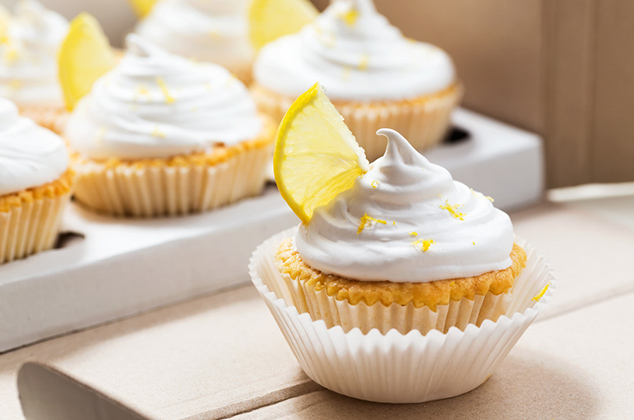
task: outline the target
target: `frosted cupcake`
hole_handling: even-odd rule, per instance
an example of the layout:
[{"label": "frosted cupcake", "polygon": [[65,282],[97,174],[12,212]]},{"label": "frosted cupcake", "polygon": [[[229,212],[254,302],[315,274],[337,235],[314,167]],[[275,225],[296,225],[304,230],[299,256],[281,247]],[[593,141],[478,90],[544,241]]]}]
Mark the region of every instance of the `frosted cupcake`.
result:
[{"label": "frosted cupcake", "polygon": [[322,85],[371,161],[379,157],[385,149],[385,141],[376,137],[375,132],[382,127],[390,127],[400,132],[419,150],[432,146],[441,140],[447,129],[451,111],[458,103],[461,96],[461,86],[457,80],[452,60],[443,50],[431,45],[404,38],[399,30],[391,25],[382,15],[378,14],[371,0],[336,0],[313,22],[298,33],[277,39],[261,49],[254,64],[254,84],[252,91],[259,108],[280,121],[293,100],[317,81]]},{"label": "frosted cupcake", "polygon": [[57,236],[63,210],[70,197],[73,178],[69,165],[68,151],[62,139],[50,131],[35,124],[32,120],[19,116],[17,107],[7,99],[0,98],[0,263],[12,261],[53,247]]},{"label": "frosted cupcake", "polygon": [[429,162],[393,129],[382,129],[378,133],[388,138],[386,154],[370,165],[342,119],[317,84],[294,101],[278,130],[274,159],[276,180],[283,197],[303,223],[269,238],[255,250],[249,267],[251,278],[280,327],[298,361],[308,376],[324,387],[355,398],[388,403],[414,403],[455,396],[474,389],[488,379],[549,298],[552,274],[547,264],[524,239],[514,237],[509,216],[495,208],[489,198],[455,181],[446,170]]},{"label": "frosted cupcake", "polygon": [[57,51],[68,30],[68,23],[61,15],[46,9],[36,0],[22,0],[15,5],[15,15],[8,18],[8,27],[3,41],[0,45],[0,96],[8,98],[18,106],[21,114],[34,120],[39,124],[57,132],[61,131],[66,113],[64,106],[63,97],[57,74]]},{"label": "frosted cupcake", "polygon": [[394,328],[403,333],[417,328],[423,334],[434,328],[444,332],[453,326],[463,329],[470,323],[479,325],[486,319],[495,320],[506,311],[504,298],[525,265],[526,255],[523,249],[514,243],[512,224],[508,216],[494,207],[490,199],[453,180],[448,171],[427,161],[399,134],[392,130],[381,130],[389,140],[386,154],[375,162],[368,172],[357,179],[353,187],[337,196],[330,204],[316,209],[309,223],[300,225],[295,236],[280,245],[277,257],[279,271],[287,275],[298,307],[310,313],[313,319],[323,319],[328,326],[340,325],[347,331],[355,327],[366,333],[375,327],[384,333]]},{"label": "frosted cupcake", "polygon": [[149,15],[140,22],[135,30],[139,35],[173,53],[192,59],[220,64],[225,67],[245,83],[249,83],[251,79],[251,69],[253,57],[253,50],[248,39],[247,14],[249,0],[161,0],[152,9]]},{"label": "frosted cupcake", "polygon": [[272,149],[274,129],[267,119],[258,114],[245,86],[222,67],[207,63],[198,63],[173,55],[135,35],[127,37],[128,51],[116,67],[95,82],[90,93],[79,102],[70,117],[64,134],[76,154],[72,163],[78,175],[75,197],[78,201],[95,211],[115,215],[150,216],[183,214],[208,210],[260,192],[264,182],[264,171]]}]

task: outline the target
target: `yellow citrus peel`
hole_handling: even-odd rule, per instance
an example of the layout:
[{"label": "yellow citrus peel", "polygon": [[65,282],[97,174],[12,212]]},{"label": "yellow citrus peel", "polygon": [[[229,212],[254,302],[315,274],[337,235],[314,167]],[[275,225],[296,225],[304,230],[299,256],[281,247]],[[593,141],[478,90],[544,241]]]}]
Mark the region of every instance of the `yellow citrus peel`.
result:
[{"label": "yellow citrus peel", "polygon": [[543,288],[539,294],[532,298],[533,301],[539,301],[545,294],[550,286],[550,283]]},{"label": "yellow citrus peel", "polygon": [[359,146],[340,115],[324,93],[319,84],[315,84],[295,101],[287,112],[278,129],[274,155],[274,171],[277,184],[281,194],[295,214],[305,223],[309,223],[315,208],[329,203],[340,193],[352,187],[354,180],[368,171],[369,165],[364,152]]},{"label": "yellow citrus peel", "polygon": [[450,214],[453,217],[460,220],[464,220],[464,218],[465,214],[460,212],[457,209],[462,205],[458,204],[450,204],[446,199],[445,203],[440,205],[440,209],[447,210]]},{"label": "yellow citrus peel", "polygon": [[258,50],[268,43],[283,36],[299,32],[305,25],[313,20],[319,13],[313,4],[307,0],[253,0],[250,6],[248,14],[249,26],[249,36],[254,49]]},{"label": "yellow citrus peel", "polygon": [[366,213],[360,218],[361,222],[358,229],[357,234],[360,234],[365,228],[368,224],[373,223],[377,223],[387,225],[387,222],[384,220],[374,218],[370,216]]},{"label": "yellow citrus peel", "polygon": [[432,239],[426,239],[428,240],[420,239],[412,242],[412,246],[413,246],[423,252],[427,252],[431,246],[434,242]]},{"label": "yellow citrus peel", "polygon": [[80,99],[90,91],[94,82],[105,73],[113,68],[116,61],[114,53],[104,33],[96,19],[83,11],[71,22],[68,34],[61,45],[58,57],[59,77],[67,109],[72,110]]},{"label": "yellow citrus peel", "polygon": [[129,0],[129,3],[137,17],[142,18],[148,15],[158,0]]}]

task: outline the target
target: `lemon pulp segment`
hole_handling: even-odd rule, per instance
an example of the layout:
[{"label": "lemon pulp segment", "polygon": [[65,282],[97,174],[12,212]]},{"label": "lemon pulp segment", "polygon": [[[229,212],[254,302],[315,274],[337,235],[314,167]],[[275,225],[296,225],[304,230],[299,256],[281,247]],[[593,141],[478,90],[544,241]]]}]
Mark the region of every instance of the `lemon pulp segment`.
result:
[{"label": "lemon pulp segment", "polygon": [[81,13],[71,22],[68,34],[61,45],[58,57],[59,77],[67,108],[71,111],[80,99],[90,91],[94,82],[105,73],[113,68],[115,64],[115,56],[105,35],[96,19],[87,13]]},{"label": "lemon pulp segment", "polygon": [[249,37],[254,48],[258,50],[268,43],[282,36],[292,34],[298,32],[304,26],[315,18],[319,13],[313,4],[307,0],[253,0],[250,6],[248,15],[249,23]]},{"label": "lemon pulp segment", "polygon": [[369,165],[364,152],[357,143],[353,135],[343,121],[343,117],[337,111],[324,93],[319,84],[316,84],[295,101],[285,116],[278,130],[274,158],[274,169],[276,181],[281,194],[298,217],[305,223],[309,222],[315,208],[328,203],[342,192],[352,187],[356,178],[367,172]]}]

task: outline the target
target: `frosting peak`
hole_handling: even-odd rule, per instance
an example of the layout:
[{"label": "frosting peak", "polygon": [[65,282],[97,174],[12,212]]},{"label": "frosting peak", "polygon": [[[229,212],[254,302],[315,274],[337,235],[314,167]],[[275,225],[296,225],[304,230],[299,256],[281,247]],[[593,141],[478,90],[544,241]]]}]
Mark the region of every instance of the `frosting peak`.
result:
[{"label": "frosting peak", "polygon": [[68,22],[60,15],[47,9],[35,0],[22,0],[15,5],[15,15],[10,19],[6,42],[0,44],[0,96],[7,97],[13,100],[20,105],[30,105],[34,104],[62,106],[63,102],[61,89],[57,77],[57,51],[68,30]]},{"label": "frosting peak", "polygon": [[309,224],[300,226],[295,238],[295,245],[303,260],[313,268],[353,279],[366,281],[423,282],[473,276],[506,268],[511,264],[510,255],[514,239],[512,226],[508,215],[493,207],[490,199],[453,180],[447,170],[431,163],[421,155],[395,130],[381,129],[378,133],[389,138],[385,155],[374,162],[366,174],[358,178],[351,189],[343,192],[328,205],[316,209]]},{"label": "frosting peak", "polygon": [[129,48],[119,65],[96,81],[90,93],[79,102],[67,125],[66,135],[73,147],[83,155],[95,159],[119,158],[124,159],[163,158],[191,153],[211,147],[216,143],[232,144],[254,138],[259,134],[262,124],[252,100],[245,86],[231,75],[225,68],[209,63],[199,63],[171,54],[137,35],[131,34],[125,39]]},{"label": "frosting peak", "polygon": [[68,169],[69,161],[67,149],[62,139],[52,132],[37,125],[31,120],[19,116],[17,108],[12,102],[6,99],[0,98],[0,196],[43,185],[57,179]]},{"label": "frosting peak", "polygon": [[323,85],[331,99],[365,101],[388,100],[400,100],[438,92],[454,83],[455,73],[451,59],[445,52],[434,46],[404,38],[401,32],[389,23],[386,18],[377,12],[371,0],[335,0],[324,12],[297,34],[286,36],[272,42],[261,49],[254,65],[254,75],[257,82],[264,87],[276,92],[295,97],[317,82]]}]

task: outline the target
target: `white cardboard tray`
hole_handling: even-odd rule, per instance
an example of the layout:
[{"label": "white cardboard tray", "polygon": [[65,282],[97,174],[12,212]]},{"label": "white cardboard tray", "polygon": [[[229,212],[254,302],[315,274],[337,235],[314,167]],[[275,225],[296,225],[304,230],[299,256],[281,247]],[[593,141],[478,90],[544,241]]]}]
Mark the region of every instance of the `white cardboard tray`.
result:
[{"label": "white cardboard tray", "polygon": [[[85,237],[71,239],[64,247],[0,266],[0,352],[57,335],[140,313],[161,306],[249,282],[247,264],[250,255],[257,245],[274,234],[299,222],[273,187],[269,187],[263,195],[209,213],[175,218],[145,219],[115,219],[90,213],[73,203],[65,214],[63,231],[79,233]],[[425,154],[431,161],[449,169],[456,179],[494,198],[496,206],[506,210],[527,206],[540,200],[543,189],[543,161],[540,137],[465,110],[458,110],[454,116],[455,125],[469,132],[471,138],[452,144],[445,144]]]},{"label": "white cardboard tray", "polygon": [[424,154],[432,162],[443,166],[450,171],[454,179],[462,182],[474,189],[494,198],[496,207],[508,211],[528,206],[541,200],[544,192],[544,162],[541,138],[537,135],[500,122],[465,109],[457,109],[453,115],[454,125],[469,132],[471,139],[453,144],[444,144]]}]

